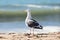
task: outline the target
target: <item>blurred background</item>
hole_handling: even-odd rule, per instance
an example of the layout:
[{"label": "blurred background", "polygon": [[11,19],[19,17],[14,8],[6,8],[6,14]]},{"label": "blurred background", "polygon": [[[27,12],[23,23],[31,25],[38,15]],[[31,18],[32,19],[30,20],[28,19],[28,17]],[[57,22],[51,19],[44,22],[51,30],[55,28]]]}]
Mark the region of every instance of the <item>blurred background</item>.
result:
[{"label": "blurred background", "polygon": [[31,12],[33,19],[37,20],[40,24],[44,26],[45,27],[46,26],[50,27],[48,26],[56,26],[60,27],[60,0],[0,0],[0,32],[7,32],[11,31],[20,32],[25,31],[25,29],[29,28],[27,27],[26,27],[24,22],[26,17],[26,12],[23,11],[26,10],[28,8],[32,9],[31,10]]}]

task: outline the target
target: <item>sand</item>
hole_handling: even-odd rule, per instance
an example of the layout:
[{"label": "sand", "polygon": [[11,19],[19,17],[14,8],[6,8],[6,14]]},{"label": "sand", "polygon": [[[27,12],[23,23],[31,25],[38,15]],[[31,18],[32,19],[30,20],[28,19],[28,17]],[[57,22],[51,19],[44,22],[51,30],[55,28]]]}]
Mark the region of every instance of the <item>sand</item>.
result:
[{"label": "sand", "polygon": [[34,34],[34,35],[26,33],[0,33],[0,40],[60,40],[60,32],[54,32],[52,33],[46,33]]}]

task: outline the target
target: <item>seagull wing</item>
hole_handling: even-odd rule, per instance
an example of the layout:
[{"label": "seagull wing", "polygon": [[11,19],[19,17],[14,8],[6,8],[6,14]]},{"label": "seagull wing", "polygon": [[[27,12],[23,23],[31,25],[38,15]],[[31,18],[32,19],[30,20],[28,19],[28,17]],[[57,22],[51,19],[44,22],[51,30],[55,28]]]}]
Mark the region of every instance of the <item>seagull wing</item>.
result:
[{"label": "seagull wing", "polygon": [[32,19],[28,22],[28,26],[30,27],[34,27],[39,25],[39,24],[36,20]]},{"label": "seagull wing", "polygon": [[43,26],[39,25],[39,24],[36,20],[32,19],[30,21],[29,19],[28,25],[29,27],[37,29],[43,29]]}]

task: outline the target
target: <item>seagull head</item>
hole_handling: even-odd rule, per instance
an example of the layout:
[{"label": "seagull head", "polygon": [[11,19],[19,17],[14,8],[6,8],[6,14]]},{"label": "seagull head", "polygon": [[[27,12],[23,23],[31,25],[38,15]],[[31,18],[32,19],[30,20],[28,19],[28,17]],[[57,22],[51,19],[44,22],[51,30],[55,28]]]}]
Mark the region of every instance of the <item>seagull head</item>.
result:
[{"label": "seagull head", "polygon": [[27,10],[23,10],[26,12],[30,12],[30,9],[25,9]]}]

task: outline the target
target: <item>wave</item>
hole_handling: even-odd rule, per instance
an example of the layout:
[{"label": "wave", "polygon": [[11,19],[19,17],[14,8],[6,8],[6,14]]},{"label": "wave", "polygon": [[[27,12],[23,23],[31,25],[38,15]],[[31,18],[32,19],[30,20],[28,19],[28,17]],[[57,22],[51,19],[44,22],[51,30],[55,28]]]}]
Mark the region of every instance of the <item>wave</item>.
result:
[{"label": "wave", "polygon": [[34,5],[30,4],[25,6],[30,7],[41,8],[52,8],[56,7],[60,8],[60,6],[54,6],[42,5]]},{"label": "wave", "polygon": [[40,5],[28,4],[23,4],[25,5],[19,4],[13,4],[11,5],[0,5],[0,10],[3,9],[19,9],[30,8],[51,8],[56,9],[60,9],[60,6],[56,6],[46,5]]}]

